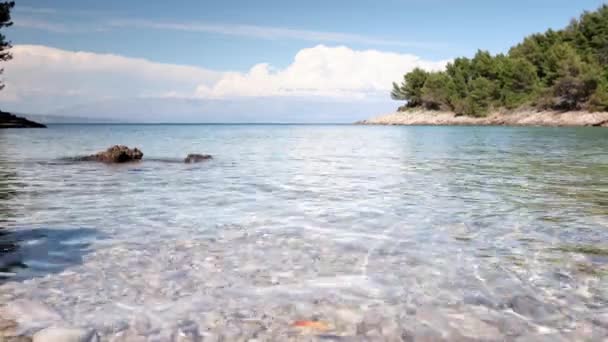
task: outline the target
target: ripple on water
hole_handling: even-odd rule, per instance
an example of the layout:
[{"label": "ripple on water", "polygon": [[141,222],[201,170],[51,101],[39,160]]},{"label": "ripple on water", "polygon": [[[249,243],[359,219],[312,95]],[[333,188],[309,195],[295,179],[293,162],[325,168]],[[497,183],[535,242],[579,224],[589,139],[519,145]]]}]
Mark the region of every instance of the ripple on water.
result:
[{"label": "ripple on water", "polygon": [[[46,130],[19,134],[1,132],[0,141],[0,301],[15,315],[23,334],[30,335],[48,325],[95,328],[104,340],[168,339],[223,339],[294,340],[305,336],[331,340],[364,336],[371,340],[426,338],[430,340],[535,340],[539,338],[589,340],[607,337],[606,312],[608,297],[606,245],[608,214],[605,174],[608,143],[606,130],[448,127],[253,126],[56,126]],[[61,157],[102,149],[117,142],[141,147],[150,159],[137,165],[117,166],[59,161]],[[194,150],[219,156],[208,163],[186,166],[176,156]]]}]

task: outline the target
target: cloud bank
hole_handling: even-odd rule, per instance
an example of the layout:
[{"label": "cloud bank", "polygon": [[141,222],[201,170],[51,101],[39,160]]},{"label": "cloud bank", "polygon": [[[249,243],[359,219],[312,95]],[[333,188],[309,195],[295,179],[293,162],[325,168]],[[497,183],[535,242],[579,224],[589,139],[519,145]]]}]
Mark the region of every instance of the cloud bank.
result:
[{"label": "cloud bank", "polygon": [[263,98],[267,101],[281,97],[289,97],[345,100],[372,101],[388,98],[391,82],[400,80],[403,74],[417,67],[429,70],[443,69],[447,61],[429,61],[410,54],[401,54],[371,50],[354,50],[344,46],[332,47],[322,45],[300,50],[289,66],[279,70],[265,63],[255,65],[245,72],[209,70],[201,67],[158,63],[144,59],[108,54],[68,51],[39,45],[18,45],[13,48],[14,59],[5,65],[4,80],[7,86],[0,94],[0,100],[6,109],[19,112],[40,113],[56,112],[64,108],[106,101],[149,98],[212,100],[243,98]]},{"label": "cloud bank", "polygon": [[424,60],[414,55],[383,52],[372,50],[359,51],[344,47],[329,47],[321,45],[299,51],[290,65],[284,69],[275,70],[271,65],[263,63],[255,65],[247,73],[226,73],[215,83],[210,87],[203,85],[199,86],[195,94],[200,97],[255,96],[278,96],[285,95],[289,96],[298,95],[309,96],[342,97],[361,99],[388,93],[393,81],[398,81],[404,73],[418,67],[428,70],[439,70],[445,67],[446,61],[433,62]]},{"label": "cloud bank", "polygon": [[[53,8],[37,8],[26,6],[18,6],[15,11],[15,26],[29,29],[33,29],[56,33],[69,34],[93,31],[105,31],[113,29],[138,29],[172,31],[177,31],[232,36],[256,39],[275,40],[283,39],[305,41],[315,43],[360,44],[378,46],[411,47],[430,49],[446,48],[446,44],[414,41],[406,41],[402,39],[387,39],[359,34],[327,31],[319,31],[294,28],[244,24],[239,23],[203,22],[175,22],[163,20],[149,20],[132,17],[118,18],[115,13],[97,10],[60,10]],[[58,16],[62,17],[61,24],[58,24]]]},{"label": "cloud bank", "polygon": [[392,40],[349,33],[321,31],[305,30],[281,27],[235,24],[225,24],[197,22],[186,23],[154,21],[130,18],[131,19],[111,20],[105,24],[109,27],[164,30],[219,34],[225,35],[272,40],[285,39],[307,41],[311,42],[364,44],[373,45],[430,48],[438,48],[444,44],[438,44],[398,40]]},{"label": "cloud bank", "polygon": [[222,73],[197,67],[158,63],[144,59],[124,57],[118,55],[68,51],[39,45],[15,45],[11,51],[15,57],[4,65],[5,71],[3,78],[7,87],[0,93],[0,101],[10,109],[23,112],[46,113],[60,108],[77,104],[94,102],[106,99],[122,98],[167,96],[176,93],[191,93],[199,86],[216,82],[220,79]]}]

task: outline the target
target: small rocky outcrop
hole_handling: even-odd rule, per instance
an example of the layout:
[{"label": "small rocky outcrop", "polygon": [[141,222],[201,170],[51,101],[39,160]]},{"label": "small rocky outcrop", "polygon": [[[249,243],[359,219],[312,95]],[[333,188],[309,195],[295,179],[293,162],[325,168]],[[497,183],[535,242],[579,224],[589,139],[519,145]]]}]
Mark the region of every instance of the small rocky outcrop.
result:
[{"label": "small rocky outcrop", "polygon": [[188,164],[193,163],[197,163],[202,162],[213,158],[212,157],[211,155],[201,154],[189,154],[184,160],[184,162]]},{"label": "small rocky outcrop", "polygon": [[126,146],[122,145],[116,145],[109,148],[105,151],[92,155],[81,158],[80,159],[84,161],[96,161],[106,163],[123,163],[139,161],[143,158],[143,152],[136,148],[132,149]]},{"label": "small rocky outcrop", "polygon": [[42,124],[20,117],[14,115],[9,113],[0,111],[0,129],[5,128],[46,128],[46,126]]}]

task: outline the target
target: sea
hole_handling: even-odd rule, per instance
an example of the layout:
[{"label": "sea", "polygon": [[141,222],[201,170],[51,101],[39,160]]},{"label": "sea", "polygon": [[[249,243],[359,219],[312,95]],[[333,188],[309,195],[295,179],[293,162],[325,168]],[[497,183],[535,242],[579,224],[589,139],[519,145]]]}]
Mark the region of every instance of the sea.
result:
[{"label": "sea", "polygon": [[[415,127],[335,125],[177,125],[57,124],[44,129],[0,130],[0,311],[18,323],[15,334],[29,336],[46,327],[92,328],[102,341],[284,341],[547,340],[602,340],[608,336],[608,128],[491,127]],[[73,157],[99,152],[118,143],[143,150],[142,162],[117,165],[75,161]],[[213,159],[197,164],[182,163],[189,153],[211,154]]]}]

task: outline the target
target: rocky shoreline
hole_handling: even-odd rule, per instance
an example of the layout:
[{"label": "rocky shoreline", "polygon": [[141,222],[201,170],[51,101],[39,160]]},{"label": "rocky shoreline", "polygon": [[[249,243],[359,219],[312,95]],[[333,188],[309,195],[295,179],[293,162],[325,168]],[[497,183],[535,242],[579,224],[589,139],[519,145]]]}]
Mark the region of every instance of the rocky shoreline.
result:
[{"label": "rocky shoreline", "polygon": [[482,118],[478,118],[465,116],[459,116],[454,113],[450,112],[419,110],[413,110],[411,111],[399,112],[381,116],[366,120],[356,122],[356,124],[367,125],[432,125],[436,126],[443,125],[448,126],[452,125],[487,126],[552,126],[556,127],[567,126],[585,126],[608,127],[608,112],[601,112],[593,113],[580,111],[560,112],[547,111],[539,112],[533,110],[513,112],[497,112]]},{"label": "rocky shoreline", "polygon": [[46,128],[46,126],[42,124],[29,120],[25,118],[19,117],[9,113],[0,111],[0,129],[5,128]]}]

